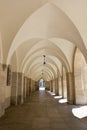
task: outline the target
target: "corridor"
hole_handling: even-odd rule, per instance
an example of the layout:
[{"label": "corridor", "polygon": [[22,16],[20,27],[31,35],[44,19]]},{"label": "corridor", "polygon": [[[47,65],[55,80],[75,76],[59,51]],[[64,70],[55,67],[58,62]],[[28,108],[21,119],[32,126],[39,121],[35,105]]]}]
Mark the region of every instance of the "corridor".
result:
[{"label": "corridor", "polygon": [[42,91],[36,92],[32,93],[28,100],[22,105],[17,106],[13,107],[12,106],[6,110],[6,114],[0,119],[0,130],[87,130],[87,118],[81,119],[81,120],[73,116],[72,112],[72,108],[76,106],[72,105],[62,104],[58,103],[58,99],[54,99],[48,92]]}]

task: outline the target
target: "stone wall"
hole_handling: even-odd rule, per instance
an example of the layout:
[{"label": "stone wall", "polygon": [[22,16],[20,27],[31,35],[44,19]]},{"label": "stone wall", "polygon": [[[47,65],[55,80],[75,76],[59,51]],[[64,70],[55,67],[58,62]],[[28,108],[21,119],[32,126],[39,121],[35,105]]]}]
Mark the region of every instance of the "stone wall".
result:
[{"label": "stone wall", "polygon": [[5,108],[8,108],[11,104],[11,86],[6,86],[5,89]]},{"label": "stone wall", "polygon": [[53,91],[55,94],[55,79],[52,80]]},{"label": "stone wall", "polygon": [[5,110],[5,102],[6,98],[5,95],[6,91],[5,91],[7,79],[7,67],[5,65],[1,65],[0,63],[0,117],[4,114]]},{"label": "stone wall", "polygon": [[66,73],[67,81],[67,100],[68,104],[75,104],[76,100],[75,102],[75,91],[74,80],[74,76],[73,72],[68,72]]},{"label": "stone wall", "polygon": [[55,94],[58,95],[59,95],[59,77],[55,79]]},{"label": "stone wall", "polygon": [[39,89],[39,82],[38,81],[34,81],[35,91],[38,91]]},{"label": "stone wall", "polygon": [[45,88],[46,90],[50,90],[50,82],[46,81],[45,82]]},{"label": "stone wall", "polygon": [[12,83],[11,87],[12,85],[11,92],[11,104],[15,105],[23,103],[23,74],[22,73],[12,72]]},{"label": "stone wall", "polygon": [[23,90],[23,100],[25,101],[27,96],[26,93],[27,86],[27,82],[26,77],[24,77]]},{"label": "stone wall", "polygon": [[67,98],[67,87],[66,74],[65,69],[63,67],[63,98]]},{"label": "stone wall", "polygon": [[59,95],[62,96],[62,77],[59,77]]},{"label": "stone wall", "polygon": [[17,105],[18,101],[17,103],[18,90],[18,76],[17,72],[12,72],[12,80],[11,93],[11,104],[13,105]]},{"label": "stone wall", "polygon": [[23,102],[23,80],[24,82],[23,78],[24,78],[22,73],[18,73],[18,84],[17,82],[18,90],[18,94],[17,98],[19,98],[17,100],[18,104],[22,104]]},{"label": "stone wall", "polygon": [[34,92],[35,90],[35,81],[31,79],[31,92]]},{"label": "stone wall", "polygon": [[53,81],[51,79],[50,84],[50,91],[53,92]]},{"label": "stone wall", "polygon": [[75,90],[76,104],[87,104],[87,65],[85,60],[82,54],[79,49],[77,49],[74,62],[74,70],[75,84]]}]

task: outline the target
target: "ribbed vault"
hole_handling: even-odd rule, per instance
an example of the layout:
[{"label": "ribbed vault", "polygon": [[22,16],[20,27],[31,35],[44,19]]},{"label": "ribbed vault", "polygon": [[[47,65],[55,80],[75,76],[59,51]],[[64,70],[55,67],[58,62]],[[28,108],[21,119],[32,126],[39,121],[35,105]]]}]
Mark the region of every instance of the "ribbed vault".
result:
[{"label": "ribbed vault", "polygon": [[[72,19],[76,16],[75,15],[72,8],[72,11],[68,9],[70,2],[68,1],[70,0],[66,0],[66,4],[65,5],[59,0],[43,0],[43,2],[40,0],[30,2],[30,0],[25,0],[25,2],[21,1],[21,3],[20,2],[16,1],[12,3],[11,0],[7,1],[10,3],[7,6],[4,0],[1,2],[0,9],[0,13],[4,11],[5,17],[2,18],[0,22],[1,32],[2,36],[0,40],[0,45],[2,45],[2,40],[4,45],[0,48],[6,48],[1,50],[0,51],[1,59],[3,63],[15,65],[13,67],[14,72],[16,70],[33,79],[34,80],[38,80],[40,79],[42,75],[42,71],[44,71],[44,76],[42,77],[46,80],[50,80],[54,78],[58,77],[58,75],[62,75],[62,67],[64,67],[67,73],[68,72],[72,72],[73,68],[73,60],[75,49],[77,46],[83,54],[86,60],[87,60],[87,53],[84,41],[87,39],[82,39],[86,37],[82,35],[81,28],[79,28],[78,22],[77,22]],[[43,62],[43,55],[47,56],[46,57],[46,64],[44,67]],[[10,15],[7,19],[6,14],[10,14]],[[85,1],[83,2],[84,6],[87,2]],[[77,8],[79,11],[79,9],[80,4]],[[70,3],[74,4],[74,1]],[[1,5],[5,5],[3,7],[3,9]],[[11,8],[9,8],[9,5],[11,5]],[[9,34],[8,31],[8,26],[9,28]],[[18,5],[17,7],[17,3],[20,3]],[[5,11],[5,9],[6,5],[7,7]],[[13,9],[12,14],[11,13],[11,9],[12,11]],[[35,2],[35,5],[32,3]],[[69,10],[67,13],[67,9]],[[12,23],[10,20],[12,19]],[[13,22],[14,19],[15,22]]]}]

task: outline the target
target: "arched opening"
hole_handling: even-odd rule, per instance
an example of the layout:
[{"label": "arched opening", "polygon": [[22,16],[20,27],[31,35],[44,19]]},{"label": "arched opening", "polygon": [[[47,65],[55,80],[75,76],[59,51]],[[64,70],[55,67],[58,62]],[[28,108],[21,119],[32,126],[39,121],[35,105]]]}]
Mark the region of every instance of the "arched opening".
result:
[{"label": "arched opening", "polygon": [[76,104],[86,104],[87,102],[87,65],[85,59],[83,55],[79,49],[76,50],[76,51],[74,63],[74,69],[75,83],[75,90]]},{"label": "arched opening", "polygon": [[40,90],[44,91],[45,89],[45,81],[42,79],[40,79],[39,84],[39,90]]}]

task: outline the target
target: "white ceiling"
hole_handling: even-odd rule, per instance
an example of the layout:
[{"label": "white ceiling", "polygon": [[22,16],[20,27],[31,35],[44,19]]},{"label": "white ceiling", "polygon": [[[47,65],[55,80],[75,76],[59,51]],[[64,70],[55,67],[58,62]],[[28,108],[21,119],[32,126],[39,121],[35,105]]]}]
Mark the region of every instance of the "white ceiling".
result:
[{"label": "white ceiling", "polygon": [[[34,80],[38,80],[41,78],[42,74],[42,70],[44,70],[44,75],[43,75],[45,80],[50,80],[56,77],[60,74],[61,76],[61,70],[63,65],[65,67],[66,71],[72,71],[73,58],[75,49],[75,47],[78,47],[83,54],[86,60],[87,60],[87,50],[86,52],[87,42],[87,0],[33,0],[14,0],[7,0],[9,1],[4,0],[0,0],[0,59],[1,63],[8,64],[12,64],[12,71],[16,71],[24,73],[27,76],[33,79]],[[43,55],[46,55],[46,65],[44,68],[43,63]]]}]

